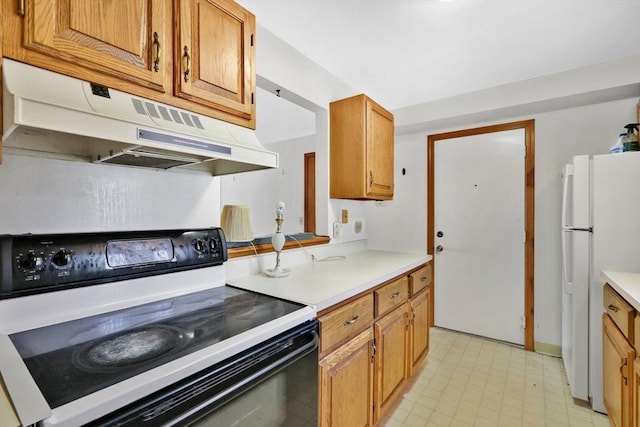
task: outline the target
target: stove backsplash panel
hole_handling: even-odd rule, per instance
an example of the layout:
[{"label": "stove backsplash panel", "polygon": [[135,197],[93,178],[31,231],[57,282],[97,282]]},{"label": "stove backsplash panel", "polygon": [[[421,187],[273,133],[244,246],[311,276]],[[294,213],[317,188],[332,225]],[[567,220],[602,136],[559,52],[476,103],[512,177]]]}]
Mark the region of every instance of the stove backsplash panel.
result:
[{"label": "stove backsplash panel", "polygon": [[3,162],[0,166],[0,234],[49,233],[142,230],[177,228],[202,228],[219,226],[220,210],[220,179],[203,173],[160,171],[132,167],[127,168],[43,158],[4,153]]}]

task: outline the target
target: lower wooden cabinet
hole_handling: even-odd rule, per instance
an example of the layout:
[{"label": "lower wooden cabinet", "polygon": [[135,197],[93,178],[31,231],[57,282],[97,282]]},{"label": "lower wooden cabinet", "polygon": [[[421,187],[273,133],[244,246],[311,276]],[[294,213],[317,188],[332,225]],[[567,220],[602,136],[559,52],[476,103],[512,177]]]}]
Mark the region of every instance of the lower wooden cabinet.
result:
[{"label": "lower wooden cabinet", "polygon": [[[389,412],[405,390],[405,385],[415,369],[426,357],[429,346],[429,328],[431,284],[430,263],[420,268],[399,276],[320,313],[318,319],[320,324],[319,423],[320,427],[362,427],[375,425]],[[427,277],[428,285],[424,285],[423,277]],[[409,286],[410,282],[421,286]]]},{"label": "lower wooden cabinet", "polygon": [[373,394],[373,329],[369,328],[338,348],[320,361],[319,426],[324,427],[364,427],[373,425],[373,407],[371,403]]},{"label": "lower wooden cabinet", "polygon": [[640,424],[640,358],[636,358],[634,363],[633,372],[633,384],[632,384],[634,396],[633,409],[633,419],[634,421],[633,426],[638,427]]},{"label": "lower wooden cabinet", "polygon": [[375,382],[376,388],[374,421],[376,421],[385,414],[390,405],[398,396],[408,377],[407,367],[408,351],[408,306],[404,304],[374,323],[376,352],[375,359]]},{"label": "lower wooden cabinet", "polygon": [[633,364],[635,357],[635,350],[624,335],[617,327],[609,315],[605,313],[603,317],[603,391],[604,405],[607,410],[610,422],[615,427],[629,427],[633,425],[633,412],[632,408],[633,400]]},{"label": "lower wooden cabinet", "polygon": [[415,368],[426,358],[429,348],[429,333],[430,303],[430,286],[429,289],[424,289],[418,294],[412,297],[409,301],[409,317],[410,321],[409,328],[409,340],[408,375],[410,376]]}]

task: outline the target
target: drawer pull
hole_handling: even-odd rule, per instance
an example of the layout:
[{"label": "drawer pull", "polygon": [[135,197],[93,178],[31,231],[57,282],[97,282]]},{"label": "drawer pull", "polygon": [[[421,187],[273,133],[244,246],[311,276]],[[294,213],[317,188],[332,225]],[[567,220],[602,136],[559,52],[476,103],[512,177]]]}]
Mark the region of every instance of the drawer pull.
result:
[{"label": "drawer pull", "polygon": [[396,292],[390,296],[390,299],[395,299],[400,296],[400,291],[398,291]]},{"label": "drawer pull", "polygon": [[359,316],[360,315],[355,315],[350,319],[345,321],[342,323],[346,326],[350,325],[354,323],[358,320]]},{"label": "drawer pull", "polygon": [[616,306],[612,304],[610,304],[607,308],[612,311],[614,312],[618,312],[619,310],[620,309]]},{"label": "drawer pull", "polygon": [[424,276],[421,278],[421,282],[427,282],[427,278],[428,277]]}]

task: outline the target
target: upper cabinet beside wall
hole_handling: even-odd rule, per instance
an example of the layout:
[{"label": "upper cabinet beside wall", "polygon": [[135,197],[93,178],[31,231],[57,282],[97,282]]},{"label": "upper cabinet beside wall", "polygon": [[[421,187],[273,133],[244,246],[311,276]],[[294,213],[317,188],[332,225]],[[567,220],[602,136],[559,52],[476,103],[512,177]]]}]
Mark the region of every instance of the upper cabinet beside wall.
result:
[{"label": "upper cabinet beside wall", "polygon": [[231,0],[130,0],[119,2],[104,0],[24,0],[20,1],[3,1],[3,55],[36,66],[154,100],[247,127],[255,128],[255,107],[253,100],[255,89],[255,50],[254,46],[255,22],[254,16]]},{"label": "upper cabinet beside wall", "polygon": [[176,62],[180,65],[174,76],[175,80],[176,95],[213,108],[224,109],[249,121],[254,119],[255,107],[254,98],[255,94],[254,41],[255,17],[236,3],[229,0],[177,0],[175,12],[179,25],[176,29]]},{"label": "upper cabinet beside wall", "polygon": [[393,115],[366,95],[359,95],[330,103],[330,198],[353,199],[392,200],[394,191],[394,120]]}]

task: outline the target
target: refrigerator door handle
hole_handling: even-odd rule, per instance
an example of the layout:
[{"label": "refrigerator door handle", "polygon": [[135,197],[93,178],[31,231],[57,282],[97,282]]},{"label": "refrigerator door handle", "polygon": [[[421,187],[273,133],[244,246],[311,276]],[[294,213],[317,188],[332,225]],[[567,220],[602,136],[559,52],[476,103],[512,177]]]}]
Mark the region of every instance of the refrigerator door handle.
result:
[{"label": "refrigerator door handle", "polygon": [[569,230],[561,230],[562,236],[561,235],[562,250],[562,278],[564,293],[568,295],[573,295],[573,285],[572,281],[569,281],[568,268],[568,251],[567,238],[567,234],[572,232]]},{"label": "refrigerator door handle", "polygon": [[569,295],[573,294],[573,283],[569,279],[568,269],[569,265],[568,254],[567,233],[572,232],[566,228],[571,227],[568,223],[567,212],[570,180],[573,175],[573,164],[567,164],[564,169],[562,195],[562,211],[561,215],[562,227],[561,233],[562,269],[562,275],[563,289],[565,294]]},{"label": "refrigerator door handle", "polygon": [[563,176],[562,205],[561,219],[562,223],[561,225],[563,229],[569,227],[567,215],[567,207],[569,202],[568,197],[569,191],[569,181],[571,176],[573,176],[573,165],[567,164],[565,167]]}]

